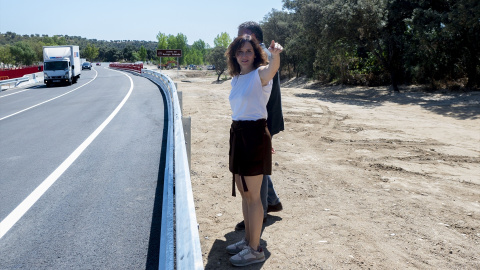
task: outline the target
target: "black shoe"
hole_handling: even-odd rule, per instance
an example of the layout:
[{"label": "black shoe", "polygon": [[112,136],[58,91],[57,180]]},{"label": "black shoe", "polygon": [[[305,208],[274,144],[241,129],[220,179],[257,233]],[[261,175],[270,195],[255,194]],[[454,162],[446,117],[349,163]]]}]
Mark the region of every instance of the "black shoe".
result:
[{"label": "black shoe", "polygon": [[[235,227],[235,231],[241,231],[245,230],[245,224],[243,220],[242,221],[238,223]],[[265,217],[264,216],[263,223],[266,223],[267,218]]]},{"label": "black shoe", "polygon": [[268,205],[267,212],[267,213],[272,212],[278,212],[283,210],[283,207],[281,202],[277,203],[279,204],[272,205]]}]

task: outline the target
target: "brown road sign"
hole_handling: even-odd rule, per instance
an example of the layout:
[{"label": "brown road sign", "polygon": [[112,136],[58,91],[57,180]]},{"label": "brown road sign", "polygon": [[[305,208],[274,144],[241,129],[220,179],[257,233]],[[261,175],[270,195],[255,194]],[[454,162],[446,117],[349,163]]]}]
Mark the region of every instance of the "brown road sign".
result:
[{"label": "brown road sign", "polygon": [[178,49],[174,49],[176,50],[157,50],[157,56],[160,57],[182,57],[182,50]]}]

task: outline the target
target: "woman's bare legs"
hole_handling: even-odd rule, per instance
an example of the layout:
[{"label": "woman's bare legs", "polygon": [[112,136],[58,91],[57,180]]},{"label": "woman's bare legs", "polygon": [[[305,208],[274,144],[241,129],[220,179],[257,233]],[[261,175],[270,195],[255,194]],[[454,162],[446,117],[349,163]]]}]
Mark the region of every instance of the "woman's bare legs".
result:
[{"label": "woman's bare legs", "polygon": [[235,174],[235,179],[237,187],[242,197],[242,209],[244,218],[245,226],[245,237],[251,247],[255,250],[257,249],[260,243],[260,237],[262,228],[264,212],[263,214],[263,208],[260,196],[260,192],[263,176],[264,175],[248,176],[244,176],[248,191],[244,193],[241,177],[237,174]]}]

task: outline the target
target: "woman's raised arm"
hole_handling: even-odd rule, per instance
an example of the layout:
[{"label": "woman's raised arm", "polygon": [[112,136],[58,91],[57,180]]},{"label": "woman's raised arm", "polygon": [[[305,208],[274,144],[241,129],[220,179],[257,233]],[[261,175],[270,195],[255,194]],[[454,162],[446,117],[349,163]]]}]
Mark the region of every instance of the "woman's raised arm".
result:
[{"label": "woman's raised arm", "polygon": [[271,54],[271,58],[269,64],[266,66],[260,67],[259,71],[259,75],[262,83],[262,85],[267,85],[269,81],[273,79],[273,78],[277,72],[280,66],[280,54],[283,50],[283,47],[279,44],[272,40],[272,41],[269,48],[267,49],[269,50]]}]

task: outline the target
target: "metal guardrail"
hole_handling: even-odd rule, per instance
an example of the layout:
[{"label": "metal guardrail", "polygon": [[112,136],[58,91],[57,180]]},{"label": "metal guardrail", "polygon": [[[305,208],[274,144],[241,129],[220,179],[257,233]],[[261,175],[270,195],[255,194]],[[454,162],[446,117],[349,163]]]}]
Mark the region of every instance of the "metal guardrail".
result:
[{"label": "metal guardrail", "polygon": [[28,75],[24,75],[23,77],[11,79],[3,80],[0,81],[0,86],[7,84],[10,84],[15,83],[15,87],[19,85],[21,83],[29,80],[29,76]]},{"label": "metal guardrail", "polygon": [[167,76],[159,72],[145,69],[142,69],[141,74],[160,86],[166,97],[168,109],[168,117],[167,158],[166,162],[162,214],[161,237],[160,246],[159,269],[203,269],[203,263],[199,236],[192,191],[189,167],[182,122],[182,114],[179,103],[177,90],[172,80]]}]

